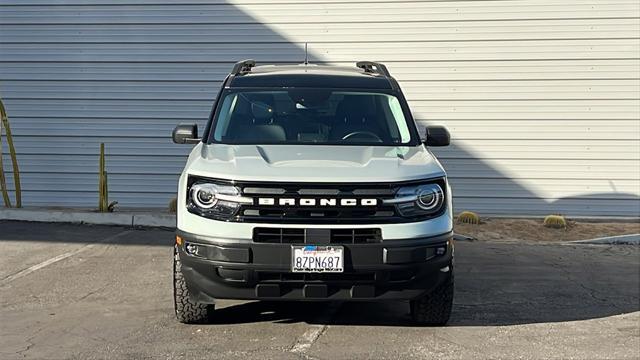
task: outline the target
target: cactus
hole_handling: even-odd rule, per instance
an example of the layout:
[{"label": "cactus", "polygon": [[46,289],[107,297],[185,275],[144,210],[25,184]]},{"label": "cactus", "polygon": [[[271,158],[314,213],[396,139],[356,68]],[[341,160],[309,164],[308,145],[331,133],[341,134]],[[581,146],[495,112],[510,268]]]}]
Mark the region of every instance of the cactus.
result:
[{"label": "cactus", "polygon": [[555,228],[560,229],[564,229],[567,227],[567,223],[564,217],[560,215],[549,215],[547,216],[546,216],[543,223],[545,227]]},{"label": "cactus", "polygon": [[457,218],[458,222],[463,223],[471,224],[475,225],[480,224],[480,219],[479,215],[473,212],[469,211],[464,211],[459,214]]},{"label": "cactus", "polygon": [[105,161],[105,150],[104,143],[100,144],[99,169],[99,212],[107,212],[109,209],[108,194],[107,173],[105,169],[106,166]]},{"label": "cactus", "polygon": [[11,206],[11,201],[8,194],[8,191],[4,174],[3,156],[2,141],[2,122],[0,122],[0,190],[1,190],[5,206],[5,207],[10,208]]},{"label": "cactus", "polygon": [[[22,207],[21,194],[21,186],[19,169],[14,145],[8,118],[4,104],[0,98],[0,115],[1,121],[0,130],[0,141],[1,137],[2,129],[4,127],[7,139],[13,170],[13,179],[15,190],[16,207]],[[2,185],[2,190],[4,202],[6,207],[11,207],[11,203],[8,194],[2,161],[2,153],[1,149],[2,145],[1,140],[0,142],[0,185]]]}]

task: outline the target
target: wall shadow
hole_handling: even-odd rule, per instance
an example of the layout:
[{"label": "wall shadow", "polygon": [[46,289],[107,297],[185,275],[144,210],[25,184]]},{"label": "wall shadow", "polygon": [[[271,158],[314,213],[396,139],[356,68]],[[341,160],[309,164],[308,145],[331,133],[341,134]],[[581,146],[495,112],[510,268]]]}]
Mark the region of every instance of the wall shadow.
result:
[{"label": "wall shadow", "polygon": [[[164,246],[168,247],[172,246],[175,240],[174,229],[150,228],[134,228],[122,226],[112,226],[62,223],[43,223],[0,220],[0,245],[4,242],[29,242],[75,244],[105,243],[104,240],[119,233],[129,230],[136,230],[129,235],[117,238],[108,242],[108,244],[125,245]],[[167,251],[167,261],[170,262],[170,252]]]},{"label": "wall shadow", "polygon": [[[81,13],[73,6],[57,5],[51,22],[43,22],[37,11],[16,15],[9,11],[0,26],[0,90],[13,122],[23,181],[23,197],[26,205],[90,206],[96,203],[94,168],[98,158],[92,155],[100,142],[106,142],[111,198],[119,201],[121,206],[166,206],[189,148],[170,144],[169,135],[173,126],[183,120],[205,123],[220,82],[235,60],[252,57],[259,63],[300,63],[304,57],[304,44],[292,42],[287,34],[282,34],[232,3],[184,4],[176,10],[170,5],[112,5],[83,7]],[[583,208],[592,213],[588,203],[593,197],[584,196],[550,203],[455,142],[450,148],[437,151],[454,184],[460,179],[469,180],[470,168],[489,185],[495,180],[495,188],[509,188],[509,193],[497,193],[483,204],[476,193],[458,194],[456,201],[458,207],[488,213],[523,213],[529,208],[569,214]],[[319,40],[309,45],[309,60],[313,63],[344,61],[327,54]],[[386,53],[375,54],[375,47],[367,48],[373,60],[384,60]],[[146,13],[163,15],[162,24],[155,23],[153,17],[141,16]],[[127,139],[119,139],[114,127],[126,129]],[[617,206],[602,201],[614,215]],[[59,25],[56,16],[64,16],[68,24]],[[425,113],[415,117],[429,119],[429,114]],[[637,195],[623,202],[640,200]],[[21,32],[25,25],[29,32]]]}]

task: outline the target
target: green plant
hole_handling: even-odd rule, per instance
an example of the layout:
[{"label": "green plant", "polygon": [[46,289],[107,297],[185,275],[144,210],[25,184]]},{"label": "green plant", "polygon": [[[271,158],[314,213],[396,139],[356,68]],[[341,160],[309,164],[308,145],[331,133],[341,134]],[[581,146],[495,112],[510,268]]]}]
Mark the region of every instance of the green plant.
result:
[{"label": "green plant", "polygon": [[5,207],[11,207],[11,202],[8,193],[8,191],[4,174],[3,156],[2,152],[1,131],[2,126],[0,122],[0,185]]},{"label": "green plant", "polygon": [[567,227],[567,223],[566,220],[563,216],[559,215],[547,215],[544,220],[543,223],[545,227],[556,228],[563,228],[563,229]]},{"label": "green plant", "polygon": [[2,129],[4,128],[6,134],[13,170],[13,180],[15,188],[16,207],[22,207],[21,194],[21,187],[20,176],[16,153],[14,145],[8,117],[2,100],[0,98],[0,116],[1,120],[0,125],[0,183],[4,202],[6,207],[11,207],[11,202],[8,193],[2,160]]},{"label": "green plant", "polygon": [[471,224],[475,225],[480,224],[480,219],[479,215],[473,212],[469,211],[464,211],[459,214],[457,218],[458,222],[463,223]]},{"label": "green plant", "polygon": [[2,143],[2,124],[0,121],[0,185],[5,207],[11,207],[11,202],[8,193],[8,191],[4,174],[3,156]]}]

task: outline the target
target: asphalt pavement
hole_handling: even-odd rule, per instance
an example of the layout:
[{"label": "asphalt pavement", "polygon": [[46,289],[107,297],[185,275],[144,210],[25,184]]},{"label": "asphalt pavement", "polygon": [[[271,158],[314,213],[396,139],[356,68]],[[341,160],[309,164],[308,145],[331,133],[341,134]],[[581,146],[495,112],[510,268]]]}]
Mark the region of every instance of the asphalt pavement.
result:
[{"label": "asphalt pavement", "polygon": [[512,244],[480,242],[456,242],[456,284],[453,314],[449,326],[436,328],[416,327],[410,322],[407,303],[299,303],[219,301],[214,322],[204,325],[186,325],[176,322],[173,312],[171,272],[173,234],[170,230],[0,221],[0,359],[375,359],[480,359],[484,358],[523,359],[640,359],[640,247],[620,245]]}]

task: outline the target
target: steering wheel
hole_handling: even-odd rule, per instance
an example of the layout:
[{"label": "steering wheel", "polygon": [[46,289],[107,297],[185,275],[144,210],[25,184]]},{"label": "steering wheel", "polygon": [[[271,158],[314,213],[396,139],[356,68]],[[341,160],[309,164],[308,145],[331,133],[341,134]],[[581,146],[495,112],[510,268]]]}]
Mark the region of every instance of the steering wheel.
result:
[{"label": "steering wheel", "polygon": [[351,138],[359,135],[363,135],[366,137],[372,138],[378,142],[382,142],[383,140],[376,134],[372,132],[368,131],[354,131],[342,137],[342,140],[347,140]]}]

